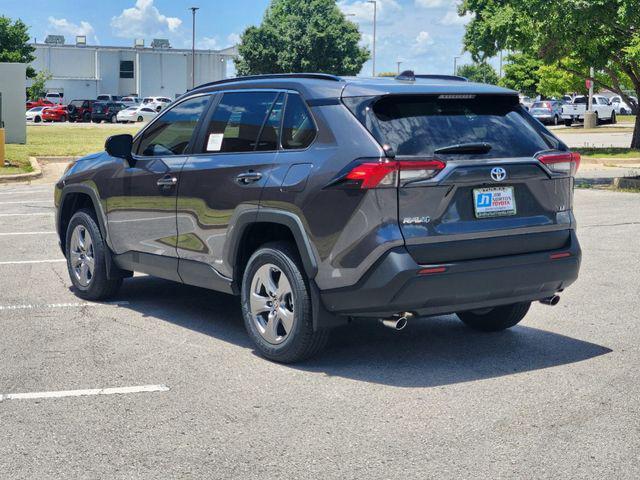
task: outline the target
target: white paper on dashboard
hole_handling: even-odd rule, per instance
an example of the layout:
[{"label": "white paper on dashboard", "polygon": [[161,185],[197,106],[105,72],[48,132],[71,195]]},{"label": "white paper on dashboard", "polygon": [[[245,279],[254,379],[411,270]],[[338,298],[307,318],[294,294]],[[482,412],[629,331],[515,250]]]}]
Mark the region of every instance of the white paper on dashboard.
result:
[{"label": "white paper on dashboard", "polygon": [[219,151],[221,150],[224,134],[210,134],[208,138],[207,147],[207,151],[213,152],[214,151]]}]

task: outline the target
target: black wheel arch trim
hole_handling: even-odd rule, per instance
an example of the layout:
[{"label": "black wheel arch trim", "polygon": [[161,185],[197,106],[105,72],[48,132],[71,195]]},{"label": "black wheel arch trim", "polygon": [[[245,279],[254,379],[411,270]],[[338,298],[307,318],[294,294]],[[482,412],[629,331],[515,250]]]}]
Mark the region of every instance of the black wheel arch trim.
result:
[{"label": "black wheel arch trim", "polygon": [[92,202],[98,226],[107,246],[105,253],[107,273],[108,278],[120,277],[126,275],[114,264],[112,249],[108,231],[106,215],[103,209],[97,192],[92,188],[85,184],[73,184],[69,185],[65,185],[62,189],[59,206],[56,213],[56,226],[61,248],[66,257],[66,248],[62,240],[64,235],[61,215],[64,210],[64,206],[70,194],[78,193],[87,195]]},{"label": "black wheel arch trim", "polygon": [[[227,240],[229,247],[227,253],[227,258],[228,264],[233,266],[235,271],[236,263],[238,259],[240,242],[247,229],[252,225],[258,223],[272,223],[286,226],[292,233],[302,261],[305,272],[310,280],[316,277],[318,269],[316,258],[310,241],[304,229],[302,222],[297,216],[292,213],[280,210],[267,208],[257,208],[242,212],[236,219],[234,226]],[[234,283],[238,283],[238,279],[234,270]]]},{"label": "black wheel arch trim", "polygon": [[236,271],[240,242],[248,227],[257,223],[273,223],[285,226],[292,232],[303,266],[309,282],[310,294],[312,302],[314,330],[336,327],[349,321],[346,317],[338,317],[327,311],[321,298],[319,289],[314,279],[318,271],[318,266],[315,254],[310,241],[300,218],[293,213],[281,210],[262,207],[245,211],[236,218],[233,229],[227,239],[229,247],[227,261],[234,266],[233,281],[234,292],[239,293],[239,279]]}]

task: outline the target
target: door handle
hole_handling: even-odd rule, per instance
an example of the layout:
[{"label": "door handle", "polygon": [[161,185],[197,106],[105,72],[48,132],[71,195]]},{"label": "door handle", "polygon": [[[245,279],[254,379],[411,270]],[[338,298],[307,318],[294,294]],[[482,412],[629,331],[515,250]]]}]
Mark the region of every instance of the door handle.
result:
[{"label": "door handle", "polygon": [[248,172],[240,174],[236,177],[236,181],[241,184],[246,185],[259,181],[262,177],[262,174],[258,172]]},{"label": "door handle", "polygon": [[159,187],[168,188],[175,186],[179,180],[175,177],[173,177],[168,175],[156,181]]}]

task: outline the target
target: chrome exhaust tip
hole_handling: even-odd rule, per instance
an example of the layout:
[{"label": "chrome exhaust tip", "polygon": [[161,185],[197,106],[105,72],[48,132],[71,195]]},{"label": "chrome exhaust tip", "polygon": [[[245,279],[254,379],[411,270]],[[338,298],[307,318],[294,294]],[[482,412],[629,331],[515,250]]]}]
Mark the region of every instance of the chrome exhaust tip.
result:
[{"label": "chrome exhaust tip", "polygon": [[400,331],[404,329],[408,325],[408,320],[414,316],[411,312],[404,312],[393,317],[384,319],[380,319],[381,324],[386,327],[396,331]]},{"label": "chrome exhaust tip", "polygon": [[560,299],[560,295],[553,295],[553,296],[540,300],[540,303],[549,306],[555,306],[559,303]]}]

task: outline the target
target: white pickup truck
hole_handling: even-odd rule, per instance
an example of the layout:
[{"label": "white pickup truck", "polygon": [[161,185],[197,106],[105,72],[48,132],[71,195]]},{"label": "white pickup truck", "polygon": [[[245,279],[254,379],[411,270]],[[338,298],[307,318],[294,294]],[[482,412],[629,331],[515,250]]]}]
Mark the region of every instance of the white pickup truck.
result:
[{"label": "white pickup truck", "polygon": [[[588,97],[582,96],[576,96],[571,103],[565,104],[562,109],[562,117],[566,126],[570,126],[574,123],[584,121],[584,115],[587,110],[588,102]],[[608,98],[600,95],[593,95],[593,109],[596,114],[597,124],[606,121],[613,124],[616,123],[616,116],[615,107],[610,102]]]}]

